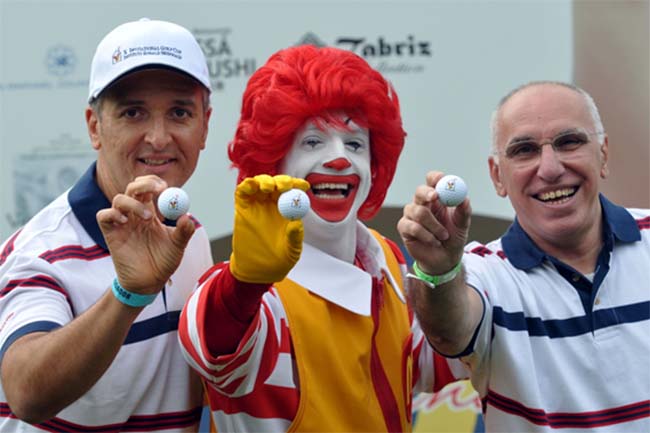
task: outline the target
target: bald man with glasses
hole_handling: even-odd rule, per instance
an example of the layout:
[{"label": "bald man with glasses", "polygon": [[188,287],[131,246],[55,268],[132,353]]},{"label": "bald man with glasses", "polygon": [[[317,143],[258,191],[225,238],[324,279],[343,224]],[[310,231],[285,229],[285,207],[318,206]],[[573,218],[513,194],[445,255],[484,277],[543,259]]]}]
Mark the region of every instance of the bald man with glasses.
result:
[{"label": "bald man with glasses", "polygon": [[515,431],[548,432],[561,428],[579,432],[650,431],[650,257],[650,210],[618,207],[600,193],[599,184],[608,174],[609,143],[594,101],[583,89],[561,82],[531,82],[512,91],[500,101],[492,120],[493,148],[488,160],[491,179],[499,196],[508,197],[516,213],[516,220],[502,237],[485,245],[467,241],[471,212],[469,198],[455,208],[446,208],[439,202],[435,188],[443,173],[428,172],[425,184],[418,187],[413,202],[405,206],[398,229],[406,247],[422,272],[410,278],[409,299],[431,345],[440,353],[465,361],[468,376],[483,400],[486,431],[491,432]]}]

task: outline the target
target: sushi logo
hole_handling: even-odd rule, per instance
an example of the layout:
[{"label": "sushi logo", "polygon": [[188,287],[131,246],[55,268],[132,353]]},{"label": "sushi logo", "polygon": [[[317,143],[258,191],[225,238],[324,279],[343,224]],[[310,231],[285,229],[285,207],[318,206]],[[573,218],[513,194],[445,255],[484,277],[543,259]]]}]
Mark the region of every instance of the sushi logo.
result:
[{"label": "sushi logo", "polygon": [[231,43],[231,28],[213,28],[209,29],[198,29],[194,30],[194,34],[206,57],[207,64],[213,90],[219,91],[224,90],[226,81],[245,78],[253,74],[257,68],[257,62],[256,58],[242,55],[237,55]]}]

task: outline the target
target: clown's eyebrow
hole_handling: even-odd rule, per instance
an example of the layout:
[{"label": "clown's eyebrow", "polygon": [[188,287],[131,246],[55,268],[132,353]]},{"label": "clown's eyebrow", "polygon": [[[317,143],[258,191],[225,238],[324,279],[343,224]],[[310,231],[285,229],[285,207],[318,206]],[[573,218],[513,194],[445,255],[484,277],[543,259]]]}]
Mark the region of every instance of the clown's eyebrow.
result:
[{"label": "clown's eyebrow", "polygon": [[353,120],[351,119],[353,118],[349,117],[345,119],[344,122],[346,125],[350,125],[348,124]]}]

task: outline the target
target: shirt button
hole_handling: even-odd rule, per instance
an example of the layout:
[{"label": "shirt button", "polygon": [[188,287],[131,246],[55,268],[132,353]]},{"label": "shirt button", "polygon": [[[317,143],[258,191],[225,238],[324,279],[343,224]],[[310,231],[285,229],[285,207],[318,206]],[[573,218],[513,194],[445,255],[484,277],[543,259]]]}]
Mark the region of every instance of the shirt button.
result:
[{"label": "shirt button", "polygon": [[594,305],[599,305],[600,303],[600,299],[598,298],[596,298],[594,303],[596,304]]},{"label": "shirt button", "polygon": [[580,279],[580,275],[578,274],[573,274],[572,278],[573,282],[578,282]]}]

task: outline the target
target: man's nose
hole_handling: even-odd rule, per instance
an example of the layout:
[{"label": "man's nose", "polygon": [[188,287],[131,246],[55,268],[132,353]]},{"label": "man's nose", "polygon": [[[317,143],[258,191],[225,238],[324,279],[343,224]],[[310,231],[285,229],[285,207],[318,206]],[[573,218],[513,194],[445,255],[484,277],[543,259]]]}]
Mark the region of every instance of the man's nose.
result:
[{"label": "man's nose", "polygon": [[537,173],[539,177],[547,181],[553,181],[560,177],[566,170],[564,164],[561,160],[559,154],[550,143],[544,143],[548,145],[541,145]]},{"label": "man's nose", "polygon": [[153,148],[157,150],[161,150],[165,148],[171,141],[171,135],[168,126],[163,118],[154,118],[149,126],[146,136],[146,141],[153,146]]}]

